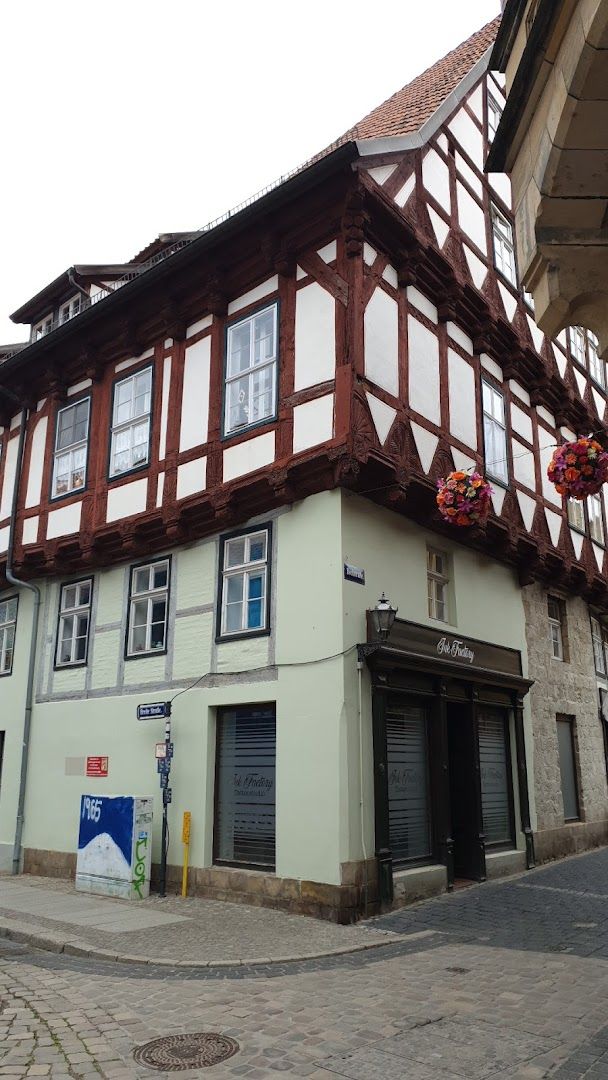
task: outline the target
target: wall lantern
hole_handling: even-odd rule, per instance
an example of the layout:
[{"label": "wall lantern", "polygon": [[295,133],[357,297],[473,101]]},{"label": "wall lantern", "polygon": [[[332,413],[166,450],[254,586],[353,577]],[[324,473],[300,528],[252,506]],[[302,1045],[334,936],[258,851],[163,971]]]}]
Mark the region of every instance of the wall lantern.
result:
[{"label": "wall lantern", "polygon": [[365,658],[379,650],[388,639],[398,611],[398,607],[394,608],[383,592],[375,607],[371,612],[376,639],[375,641],[357,645],[357,653],[358,663],[362,664]]}]

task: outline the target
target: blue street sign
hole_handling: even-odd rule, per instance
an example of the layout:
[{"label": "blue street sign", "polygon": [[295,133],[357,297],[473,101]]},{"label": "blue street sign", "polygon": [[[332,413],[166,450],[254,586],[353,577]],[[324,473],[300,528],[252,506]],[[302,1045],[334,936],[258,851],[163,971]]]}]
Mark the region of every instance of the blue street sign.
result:
[{"label": "blue street sign", "polygon": [[172,802],[172,790],[170,787],[166,787],[163,791],[163,805],[166,806]]},{"label": "blue street sign", "polygon": [[170,762],[166,759],[157,759],[157,773],[170,773]]},{"label": "blue street sign", "polygon": [[142,720],[154,718],[167,718],[171,716],[171,701],[137,705],[137,719]]},{"label": "blue street sign", "polygon": [[169,779],[169,775],[168,771],[160,773],[160,787],[165,789],[168,785]]}]

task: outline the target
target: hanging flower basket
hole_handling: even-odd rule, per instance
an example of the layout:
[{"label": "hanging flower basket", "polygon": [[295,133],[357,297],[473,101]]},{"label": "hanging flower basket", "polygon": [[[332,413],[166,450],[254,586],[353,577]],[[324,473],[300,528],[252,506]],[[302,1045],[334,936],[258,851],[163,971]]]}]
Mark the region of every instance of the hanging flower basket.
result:
[{"label": "hanging flower basket", "polygon": [[491,508],[492,487],[479,472],[454,471],[438,482],[437,505],[442,516],[450,524],[460,527],[469,527],[485,523]]},{"label": "hanging flower basket", "polygon": [[547,470],[548,477],[555,486],[558,493],[577,500],[583,500],[588,496],[598,493],[608,478],[608,455],[599,442],[591,438],[580,438],[574,442],[565,443],[556,449]]}]

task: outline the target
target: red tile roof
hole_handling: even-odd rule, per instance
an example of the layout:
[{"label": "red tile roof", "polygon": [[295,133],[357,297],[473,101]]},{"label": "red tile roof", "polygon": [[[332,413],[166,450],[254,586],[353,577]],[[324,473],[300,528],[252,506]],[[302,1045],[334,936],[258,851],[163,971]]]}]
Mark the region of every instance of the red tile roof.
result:
[{"label": "red tile roof", "polygon": [[433,114],[493,43],[501,20],[498,16],[460,45],[372,111],[339,139],[339,143],[359,139],[403,135],[417,131]]}]

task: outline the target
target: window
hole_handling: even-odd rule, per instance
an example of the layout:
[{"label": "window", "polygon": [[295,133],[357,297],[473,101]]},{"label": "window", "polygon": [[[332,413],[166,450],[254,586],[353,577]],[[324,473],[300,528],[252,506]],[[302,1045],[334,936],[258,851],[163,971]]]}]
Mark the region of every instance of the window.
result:
[{"label": "window", "polygon": [[33,341],[37,341],[52,331],[53,327],[53,321],[52,316],[49,316],[33,327],[32,338],[33,336]]},{"label": "window", "polygon": [[273,417],[276,410],[277,355],[277,324],[278,306],[273,305],[228,327],[227,340],[224,434],[230,434]]},{"label": "window", "polygon": [[552,654],[553,658],[562,661],[564,660],[563,625],[563,608],[562,603],[559,599],[552,597],[548,597],[548,612],[550,635]]},{"label": "window", "polygon": [[59,322],[62,324],[79,314],[81,306],[81,297],[76,297],[61,306],[60,311],[60,315]]},{"label": "window", "polygon": [[569,327],[569,338],[570,350],[573,358],[579,362],[582,366],[586,366],[586,352],[585,331],[583,327]]},{"label": "window", "polygon": [[449,583],[448,558],[447,554],[433,549],[427,549],[427,575],[428,613],[430,618],[444,622],[448,622],[448,587]]},{"label": "window", "polygon": [[221,558],[220,636],[268,631],[268,554],[270,543],[270,526],[263,529],[224,539],[222,543]]},{"label": "window", "polygon": [[59,619],[55,662],[57,667],[72,666],[86,663],[87,658],[92,592],[92,579],[66,584],[61,587],[59,611]]},{"label": "window", "polygon": [[606,629],[600,624],[599,620],[592,616],[591,619],[591,630],[595,669],[598,674],[606,677],[607,671],[607,654],[606,643],[608,636]]},{"label": "window", "polygon": [[494,140],[500,121],[502,114],[502,109],[500,105],[493,95],[488,91],[487,99],[488,117],[488,141],[491,142]]},{"label": "window", "polygon": [[166,651],[168,597],[169,593],[169,560],[165,559],[149,564],[131,568],[130,595],[127,640],[127,657]]},{"label": "window", "polygon": [[217,729],[216,804],[214,839],[214,862],[275,870],[275,829],[276,719],[274,706],[267,705],[223,710],[219,711]]},{"label": "window", "polygon": [[0,602],[0,675],[10,675],[12,671],[18,602],[17,596]]},{"label": "window", "polygon": [[581,532],[585,532],[585,519],[583,502],[569,497],[567,500],[567,513],[569,524]]},{"label": "window", "polygon": [[587,506],[589,521],[589,529],[591,538],[601,544],[604,544],[604,532],[602,510],[602,502],[600,493],[588,497],[587,502]]},{"label": "window", "polygon": [[401,706],[395,709],[387,709],[386,725],[387,739],[389,830],[390,845],[395,863],[427,858],[432,851],[428,766],[428,740],[426,711],[420,706]]},{"label": "window", "polygon": [[487,845],[511,845],[513,841],[513,829],[511,799],[511,776],[507,718],[499,709],[484,708],[478,710],[478,730],[483,828]]},{"label": "window", "polygon": [[534,299],[532,294],[524,289],[523,292],[523,298],[526,305],[533,314],[534,312]]},{"label": "window", "polygon": [[503,214],[493,205],[491,209],[495,268],[515,286],[517,283],[513,227]]},{"label": "window", "polygon": [[507,454],[507,440],[504,395],[489,383],[482,379],[482,398],[485,456],[486,471],[488,475],[504,484],[508,484],[509,478]]},{"label": "window", "polygon": [[565,822],[579,820],[579,802],[574,750],[574,719],[570,717],[558,716],[557,721],[558,748],[561,783]]},{"label": "window", "polygon": [[152,369],[150,367],[114,384],[110,464],[110,477],[117,476],[148,463],[149,454]]},{"label": "window", "polygon": [[56,431],[52,489],[52,497],[59,497],[84,488],[86,480],[87,447],[90,406],[90,397],[58,411]]},{"label": "window", "polygon": [[599,342],[597,337],[590,332],[587,332],[588,355],[589,365],[589,372],[592,378],[596,382],[604,389],[606,389],[606,368],[604,360],[599,357]]}]

